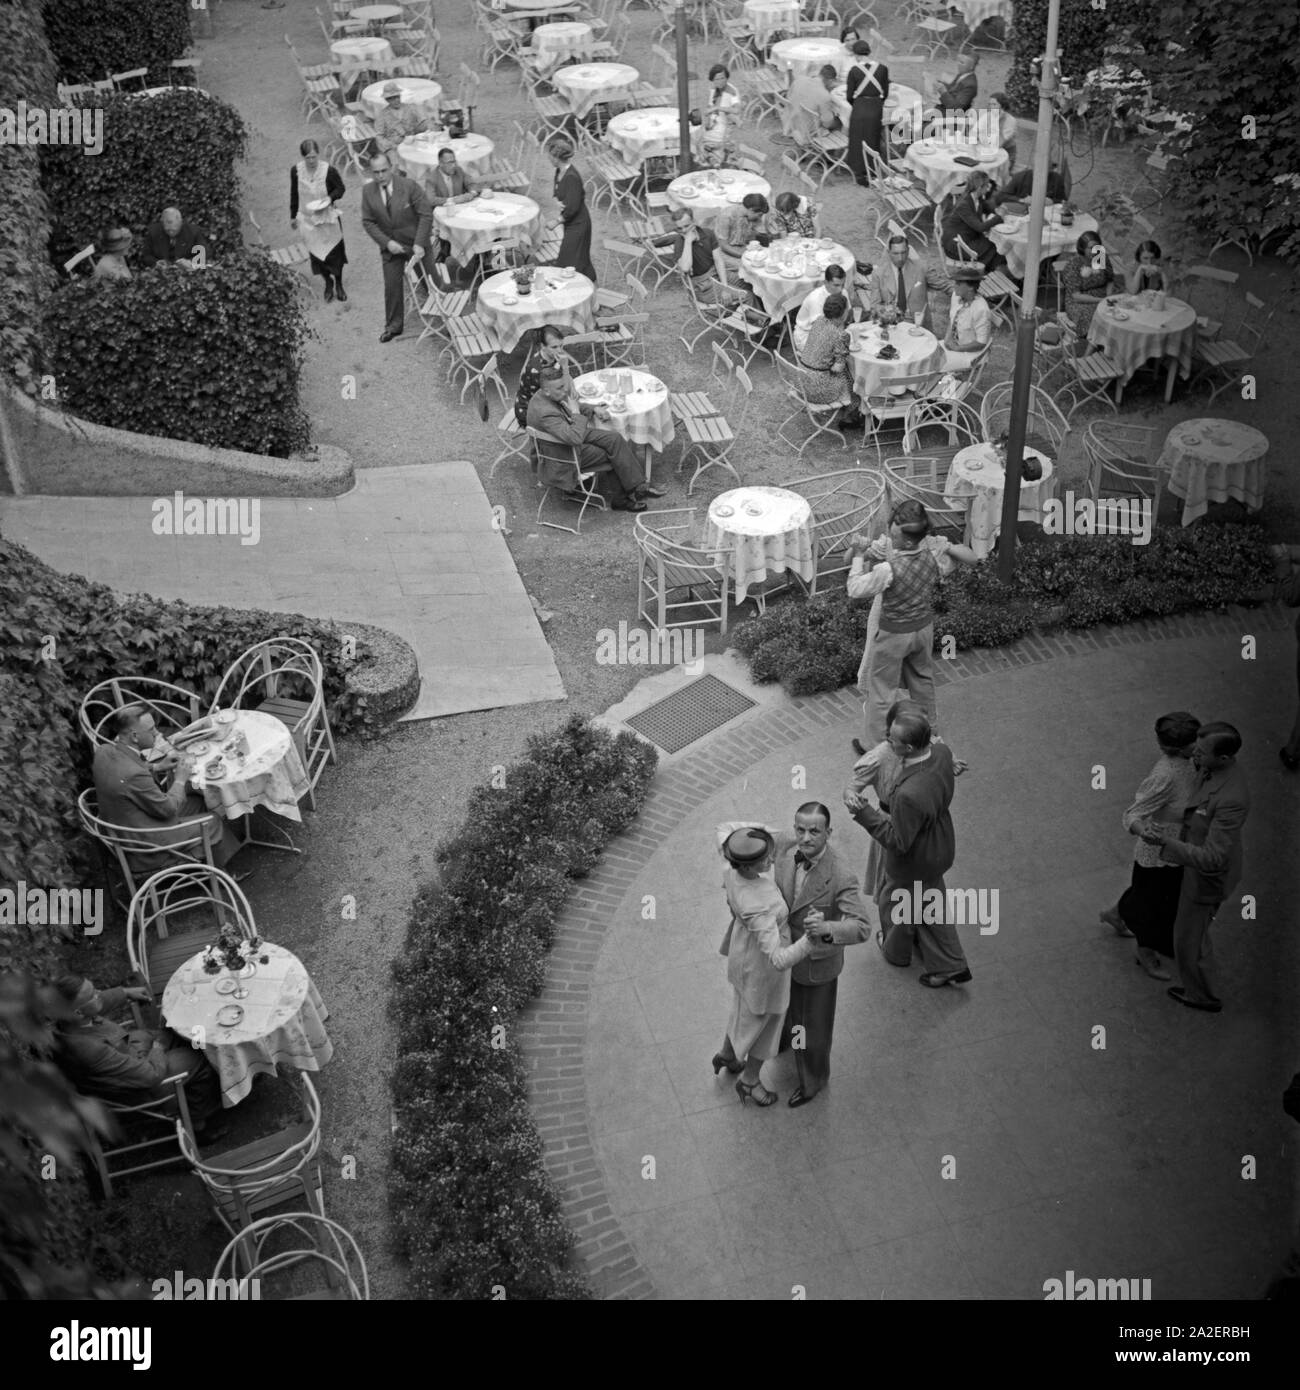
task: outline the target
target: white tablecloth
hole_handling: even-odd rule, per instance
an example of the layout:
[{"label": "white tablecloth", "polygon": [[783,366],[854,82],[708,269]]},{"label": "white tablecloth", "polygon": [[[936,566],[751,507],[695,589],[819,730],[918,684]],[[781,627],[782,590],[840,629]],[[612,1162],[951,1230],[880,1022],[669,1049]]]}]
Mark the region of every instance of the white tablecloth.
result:
[{"label": "white tablecloth", "polygon": [[[797,238],[782,238],[768,245],[761,263],[756,263],[752,252],[746,252],[741,259],[738,277],[751,285],[767,312],[774,317],[785,315],[798,308],[812,290],[823,283],[826,266],[833,262],[842,265],[851,278],[854,272],[855,260],[853,252],[844,246],[833,242],[829,245]],[[782,264],[790,264],[797,273],[792,277],[781,273]]]},{"label": "white tablecloth", "polygon": [[379,25],[386,21],[399,21],[402,16],[402,9],[400,5],[390,5],[371,5],[354,8],[348,11],[348,17],[375,26]]},{"label": "white tablecloth", "polygon": [[443,89],[437,81],[416,77],[400,77],[378,81],[365,87],[360,95],[360,100],[367,110],[372,120],[377,119],[387,104],[382,94],[389,81],[395,81],[402,89],[402,106],[414,106],[434,118],[438,115],[440,97]]},{"label": "white tablecloth", "polygon": [[789,34],[797,34],[800,20],[800,0],[744,0],[743,13],[755,35],[758,45],[765,45],[771,32],[779,29]]},{"label": "white tablecloth", "polygon": [[473,131],[460,138],[449,138],[444,131],[423,132],[404,141],[397,147],[397,158],[409,176],[423,182],[436,168],[439,151],[445,147],[452,150],[461,169],[472,179],[484,179],[493,156],[494,142],[488,137]]},{"label": "white tablecloth", "polygon": [[[994,446],[989,443],[978,443],[959,451],[954,457],[944,489],[945,502],[952,507],[967,504],[965,541],[982,558],[989,554],[1000,531],[1005,473]],[[1048,485],[1054,469],[1053,461],[1034,449],[1025,448],[1025,457],[1035,457],[1043,468],[1043,477],[1035,483],[1021,479],[1018,519],[1042,524],[1042,501],[1049,492]]]},{"label": "white tablecloth", "polygon": [[[591,280],[576,272],[567,278],[555,268],[542,267],[537,270],[530,295],[518,296],[518,288],[511,271],[501,272],[484,280],[478,292],[477,312],[484,323],[495,329],[505,351],[511,351],[529,330],[552,324],[580,333],[594,330],[593,300],[596,287]],[[517,298],[517,303],[506,303],[506,298]]]},{"label": "white tablecloth", "polygon": [[[680,152],[678,110],[673,107],[659,108],[640,108],[618,114],[610,120],[606,128],[605,141],[628,162],[638,165],[648,158],[677,156]],[[692,133],[692,149],[698,148],[702,134],[702,126]]]},{"label": "white tablecloth", "polygon": [[[1012,216],[999,209],[1004,219],[1002,223],[989,229],[987,235],[999,252],[1006,258],[1011,274],[1018,279],[1023,278],[1028,248],[1028,215]],[[1073,247],[1083,232],[1098,230],[1098,223],[1090,214],[1075,212],[1073,225],[1063,227],[1060,220],[1060,205],[1053,205],[1046,210],[1041,246],[1041,260],[1048,260]]]},{"label": "white tablecloth", "polygon": [[[295,821],[302,821],[297,803],[306,792],[310,782],[288,727],[274,716],[253,710],[236,711],[235,733],[248,739],[248,753],[241,759],[230,750],[235,736],[223,745],[213,738],[211,751],[199,756],[194,744],[187,750],[198,757],[193,783],[201,788],[207,807],[231,820],[250,814],[255,807],[262,806],[276,814]],[[220,756],[225,770],[215,778],[206,769],[216,756]]]},{"label": "white tablecloth", "polygon": [[[267,964],[256,963],[253,975],[240,978],[248,996],[241,999],[217,992],[216,982],[232,978],[227,970],[211,976],[203,971],[201,950],[174,973],[164,990],[160,1007],[165,1022],[183,1039],[199,1045],[219,1076],[224,1106],[234,1106],[250,1092],[255,1074],[274,1073],[280,1063],[304,1071],[317,1071],[333,1057],[333,1047],[323,1026],[329,1014],[309,974],[294,954],[284,948],[264,941],[259,955],[267,956]],[[224,1027],[218,1022],[218,1011],[233,1003],[243,1010],[243,1017],[234,1026]]]},{"label": "white tablecloth", "polygon": [[451,246],[454,258],[463,262],[468,256],[488,251],[494,243],[506,238],[521,237],[536,244],[544,230],[544,220],[538,203],[525,195],[497,192],[489,199],[479,198],[469,202],[441,206],[433,210],[435,223]]},{"label": "white tablecloth", "polygon": [[549,21],[535,28],[532,35],[532,47],[535,53],[549,63],[555,64],[568,57],[585,55],[595,41],[592,26],[587,23],[572,21]]},{"label": "white tablecloth", "polygon": [[[790,571],[809,583],[815,574],[811,504],[795,492],[777,487],[756,486],[734,489],[717,496],[709,507],[703,547],[713,552],[719,565],[731,576],[737,603],[744,600],[749,586],[762,584],[769,572]],[[720,514],[730,507],[730,515]]]},{"label": "white tablecloth", "polygon": [[580,117],[587,115],[593,107],[600,103],[631,100],[631,89],[641,80],[638,69],[628,64],[618,63],[595,63],[558,68],[548,80],[567,99],[574,114]]},{"label": "white tablecloth", "polygon": [[744,197],[752,193],[759,193],[771,202],[771,184],[761,176],[745,170],[724,168],[716,170],[697,170],[673,180],[666,191],[670,207],[674,212],[682,208],[690,208],[698,224],[716,227],[720,220],[729,217],[740,205]]},{"label": "white tablecloth", "polygon": [[[611,409],[610,427],[633,444],[647,447],[661,453],[675,437],[675,428],[668,402],[668,387],[652,374],[634,369],[623,368],[582,374],[573,383],[583,404],[603,405]],[[633,389],[624,396],[625,410],[617,411],[612,406],[615,392],[622,388],[621,378],[629,378]],[[588,387],[596,387],[596,395],[582,393]]]},{"label": "white tablecloth", "polygon": [[1181,524],[1188,525],[1206,513],[1209,502],[1240,501],[1253,511],[1263,505],[1266,481],[1265,457],[1270,444],[1265,434],[1254,428],[1229,419],[1201,418],[1181,422],[1168,432],[1158,464],[1170,470],[1168,490],[1185,501]]},{"label": "white tablecloth", "polygon": [[988,174],[995,184],[1003,183],[1009,167],[1009,157],[1006,151],[988,147],[923,140],[910,145],[904,157],[905,164],[924,181],[927,195],[936,203],[964,185],[973,168],[954,162],[958,155],[979,159],[977,169]]},{"label": "white tablecloth", "polygon": [[815,76],[825,64],[831,64],[836,68],[839,78],[843,80],[856,59],[837,38],[825,36],[781,40],[771,48],[768,60],[773,67],[796,78],[803,76]]},{"label": "white tablecloth", "polygon": [[[1150,296],[1118,296],[1114,309],[1106,300],[1096,306],[1088,334],[1088,341],[1103,348],[1122,370],[1125,383],[1144,363],[1157,358],[1171,358],[1177,360],[1179,375],[1189,376],[1195,339],[1196,311],[1189,303],[1168,296],[1163,311],[1154,309]],[[1124,321],[1114,318],[1116,311],[1128,315]]]},{"label": "white tablecloth", "polygon": [[898,350],[899,358],[883,361],[876,356],[885,340],[875,328],[864,325],[850,329],[853,388],[860,396],[882,396],[895,381],[928,372],[941,373],[945,357],[944,349],[936,336],[927,329],[900,323],[889,330],[889,342]]},{"label": "white tablecloth", "polygon": [[1012,0],[948,0],[949,7],[961,13],[969,30],[973,31],[986,20],[997,17],[1001,18],[1009,24],[1012,18]]},{"label": "white tablecloth", "polygon": [[393,61],[395,56],[387,39],[375,36],[355,36],[332,41],[330,45],[331,53],[341,61],[344,72],[354,72],[375,66],[383,66]]}]

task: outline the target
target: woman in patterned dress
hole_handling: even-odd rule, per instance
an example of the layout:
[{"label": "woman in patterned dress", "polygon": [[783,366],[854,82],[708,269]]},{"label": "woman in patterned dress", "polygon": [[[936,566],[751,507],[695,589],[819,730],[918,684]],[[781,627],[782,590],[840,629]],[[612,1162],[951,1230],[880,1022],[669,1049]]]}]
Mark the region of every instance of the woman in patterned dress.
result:
[{"label": "woman in patterned dress", "polygon": [[854,402],[850,364],[850,347],[848,334],[849,306],[847,298],[841,293],[828,295],[823,310],[823,317],[813,323],[799,360],[804,368],[803,387],[808,403],[821,405],[844,404],[846,409],[838,423],[847,426],[861,423],[862,417]]},{"label": "woman in patterned dress", "polygon": [[1115,290],[1123,288],[1123,280],[1113,266],[1099,234],[1094,231],[1086,231],[1078,238],[1075,255],[1058,260],[1058,273],[1069,316],[1074,323],[1080,338],[1086,338],[1097,304]]}]

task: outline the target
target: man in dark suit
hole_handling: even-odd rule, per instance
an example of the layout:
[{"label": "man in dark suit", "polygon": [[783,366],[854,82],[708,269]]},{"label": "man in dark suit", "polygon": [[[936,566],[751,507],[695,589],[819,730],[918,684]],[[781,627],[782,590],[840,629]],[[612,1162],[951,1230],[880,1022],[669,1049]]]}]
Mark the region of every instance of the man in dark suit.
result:
[{"label": "man in dark suit", "polygon": [[[844,966],[843,947],[870,939],[871,929],[860,893],[858,876],[830,845],[830,810],[819,802],[808,802],[796,809],[793,833],[778,836],[773,876],[787,903],[792,944],[808,933],[819,939],[808,958],[792,968],[790,1000],[783,1032],[782,1047],[794,1046],[799,1083],[787,1102],[794,1109],[812,1100],[828,1081],[839,976]],[[795,1028],[802,1028],[802,1039],[792,1037]],[[828,934],[834,938],[833,944],[819,940]]]},{"label": "man in dark suit", "polygon": [[1218,909],[1239,881],[1243,864],[1242,830],[1250,809],[1250,797],[1245,777],[1235,760],[1241,746],[1241,736],[1231,724],[1216,721],[1200,726],[1192,758],[1202,777],[1185,815],[1181,831],[1152,823],[1140,833],[1146,842],[1163,845],[1161,858],[1185,868],[1174,932],[1175,957],[1181,984],[1166,991],[1178,1002],[1200,1011],[1219,1012],[1222,1007],[1211,980],[1212,955],[1209,931]]},{"label": "man in dark suit", "polygon": [[918,321],[922,327],[933,328],[928,294],[930,288],[951,294],[952,282],[941,271],[910,255],[910,248],[906,236],[894,235],[888,241],[889,262],[875,268],[870,276],[867,292],[871,309],[896,308],[902,316]]},{"label": "man in dark suit", "polygon": [[194,267],[194,253],[196,248],[203,247],[206,255],[207,245],[202,232],[184,219],[180,210],[173,206],[163,210],[158,221],[149,225],[144,236],[141,254],[143,264],[148,268],[160,263],[178,264],[188,269]]},{"label": "man in dark suit", "polygon": [[974,170],[967,178],[965,191],[957,198],[942,223],[942,247],[945,255],[954,260],[970,260],[957,245],[958,236],[988,274],[1006,262],[986,234],[987,230],[1002,221],[1001,215],[990,209],[987,199],[992,182],[984,171]]},{"label": "man in dark suit", "polygon": [[968,111],[972,106],[978,91],[978,81],[974,71],[979,61],[976,53],[966,53],[958,59],[957,71],[952,81],[941,89],[937,103],[941,111]]},{"label": "man in dark suit", "polygon": [[368,162],[373,181],[363,185],[361,215],[362,227],[381,249],[385,304],[385,329],[379,336],[380,342],[387,342],[401,335],[404,326],[405,272],[407,261],[417,253],[428,268],[430,261],[431,210],[426,196],[418,184],[395,171],[389,154],[380,153]]}]

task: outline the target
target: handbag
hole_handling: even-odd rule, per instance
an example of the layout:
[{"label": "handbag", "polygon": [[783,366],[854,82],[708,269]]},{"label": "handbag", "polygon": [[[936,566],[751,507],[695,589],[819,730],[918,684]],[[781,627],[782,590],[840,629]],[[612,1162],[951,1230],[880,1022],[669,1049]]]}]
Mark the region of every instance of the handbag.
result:
[{"label": "handbag", "polygon": [[719,954],[725,957],[729,956],[732,934],[735,924],[734,915],[725,927],[719,950]]}]

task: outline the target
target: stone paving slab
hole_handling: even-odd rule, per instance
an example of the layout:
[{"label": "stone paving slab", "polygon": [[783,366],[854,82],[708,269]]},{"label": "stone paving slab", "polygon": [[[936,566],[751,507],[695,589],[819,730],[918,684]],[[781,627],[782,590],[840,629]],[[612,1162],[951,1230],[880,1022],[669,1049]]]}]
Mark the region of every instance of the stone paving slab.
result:
[{"label": "stone paving slab", "polygon": [[153,497],[29,497],[0,499],[0,520],[4,533],[54,566],[127,591],[141,591],[198,604],[260,607],[385,627],[409,641],[416,653],[422,680],[420,695],[407,720],[566,698],[561,678],[504,538],[493,526],[491,509],[472,464],[464,462],[364,470],[352,491],[336,499],[261,499],[259,541],[245,546],[238,536],[154,535]]}]

